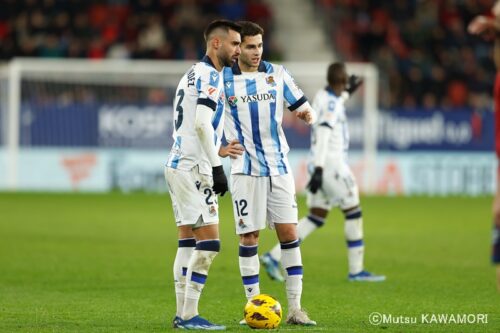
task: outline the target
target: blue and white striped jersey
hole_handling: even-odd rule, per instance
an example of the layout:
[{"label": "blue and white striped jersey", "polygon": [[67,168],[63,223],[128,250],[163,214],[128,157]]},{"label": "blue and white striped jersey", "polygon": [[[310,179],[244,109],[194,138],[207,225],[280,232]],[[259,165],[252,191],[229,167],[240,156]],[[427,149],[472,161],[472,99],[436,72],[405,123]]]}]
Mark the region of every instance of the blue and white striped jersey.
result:
[{"label": "blue and white striped jersey", "polygon": [[209,57],[205,56],[201,61],[193,65],[182,78],[178,85],[174,102],[173,133],[174,142],[167,161],[166,166],[175,169],[190,170],[198,164],[200,173],[210,175],[212,174],[212,167],[205,152],[202,147],[195,129],[196,110],[197,104],[202,104],[211,108],[214,112],[212,119],[212,123],[215,133],[214,141],[218,152],[223,132],[224,120],[224,91],[223,86],[222,73],[217,71],[214,66]]},{"label": "blue and white striped jersey", "polygon": [[318,115],[318,120],[313,126],[311,133],[311,159],[315,157],[316,129],[319,126],[329,126],[332,130],[329,139],[325,166],[335,164],[328,161],[341,159],[347,162],[347,153],[349,145],[349,136],[347,120],[344,103],[348,97],[347,93],[338,96],[328,87],[318,91],[313,102],[313,107],[316,111]]},{"label": "blue and white striped jersey", "polygon": [[287,157],[289,149],[282,127],[283,109],[284,102],[291,111],[297,110],[301,111],[308,105],[306,98],[289,73],[283,66],[261,61],[257,72],[241,72],[237,63],[231,68],[224,68],[224,86],[226,98],[228,105],[225,112],[226,118],[224,133],[228,143],[236,138],[245,149],[245,153],[237,158],[231,160],[231,173],[258,176],[268,176],[283,175],[291,172]]}]

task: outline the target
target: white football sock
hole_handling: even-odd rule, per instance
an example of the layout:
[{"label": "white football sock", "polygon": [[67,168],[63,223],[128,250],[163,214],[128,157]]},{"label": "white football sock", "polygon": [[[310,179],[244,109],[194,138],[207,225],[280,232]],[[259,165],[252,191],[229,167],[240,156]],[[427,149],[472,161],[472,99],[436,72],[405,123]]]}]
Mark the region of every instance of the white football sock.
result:
[{"label": "white football sock", "polygon": [[245,246],[240,244],[239,249],[239,263],[240,273],[242,277],[246,297],[248,300],[257,295],[260,294],[259,277],[259,271],[260,267],[259,258],[257,253],[258,245],[250,246]]},{"label": "white football sock", "polygon": [[297,228],[299,239],[302,241],[310,234],[318,228],[323,226],[324,224],[324,218],[322,218],[311,214],[306,217],[302,218],[299,222]]},{"label": "white football sock", "polygon": [[206,240],[197,242],[195,251],[193,253],[189,262],[186,278],[186,288],[183,312],[181,319],[186,320],[198,315],[198,305],[202,290],[205,284],[210,266],[213,260],[218,253],[220,248],[220,244],[219,240]]},{"label": "white football sock", "polygon": [[185,293],[186,277],[188,264],[192,254],[196,245],[196,242],[194,238],[187,238],[185,239],[180,239],[175,259],[173,268],[174,282],[176,297],[176,316],[180,317],[182,315],[184,303]]},{"label": "white football sock", "polygon": [[303,274],[301,255],[299,244],[299,239],[288,243],[281,243],[282,265],[286,272],[285,277],[289,311],[301,308],[302,280]]},{"label": "white football sock", "polygon": [[363,269],[364,263],[364,253],[363,230],[363,224],[361,212],[359,207],[356,211],[351,211],[344,216],[346,217],[345,224],[345,235],[348,249],[348,253],[349,273],[354,274],[360,273]]}]

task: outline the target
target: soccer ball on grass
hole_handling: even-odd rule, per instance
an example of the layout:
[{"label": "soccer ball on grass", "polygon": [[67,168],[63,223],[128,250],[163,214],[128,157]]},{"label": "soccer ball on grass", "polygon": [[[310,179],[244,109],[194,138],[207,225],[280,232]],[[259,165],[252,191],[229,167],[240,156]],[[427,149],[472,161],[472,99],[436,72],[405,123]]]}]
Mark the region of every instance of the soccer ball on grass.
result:
[{"label": "soccer ball on grass", "polygon": [[255,296],[246,303],[244,310],[244,317],[246,322],[251,328],[264,329],[273,329],[279,326],[282,316],[282,309],[280,304],[277,299],[269,295],[263,294]]}]

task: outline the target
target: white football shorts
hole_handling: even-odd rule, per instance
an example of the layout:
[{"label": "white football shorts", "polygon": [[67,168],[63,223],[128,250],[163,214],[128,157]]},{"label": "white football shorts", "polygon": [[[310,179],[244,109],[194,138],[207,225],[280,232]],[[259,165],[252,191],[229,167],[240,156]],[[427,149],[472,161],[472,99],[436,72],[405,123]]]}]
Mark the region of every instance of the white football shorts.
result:
[{"label": "white football shorts", "polygon": [[343,210],[355,207],[360,204],[359,196],[359,192],[356,180],[352,172],[347,163],[342,163],[336,168],[325,166],[323,174],[322,188],[314,194],[308,191],[307,194],[307,204],[309,208],[321,208],[329,211],[332,207],[338,207]]},{"label": "white football shorts", "polygon": [[177,226],[191,225],[195,228],[211,224],[215,224],[219,222],[217,196],[212,192],[213,181],[212,176],[200,174],[198,166],[196,166],[189,171],[182,170],[165,167],[164,173],[171,197],[174,215]]},{"label": "white football shorts", "polygon": [[262,177],[239,174],[231,174],[231,190],[233,209],[235,220],[236,230],[236,234],[243,234],[263,229],[267,226],[272,230],[275,223],[297,223],[298,219],[298,212],[295,193],[295,185],[293,175],[289,174],[267,177]]}]

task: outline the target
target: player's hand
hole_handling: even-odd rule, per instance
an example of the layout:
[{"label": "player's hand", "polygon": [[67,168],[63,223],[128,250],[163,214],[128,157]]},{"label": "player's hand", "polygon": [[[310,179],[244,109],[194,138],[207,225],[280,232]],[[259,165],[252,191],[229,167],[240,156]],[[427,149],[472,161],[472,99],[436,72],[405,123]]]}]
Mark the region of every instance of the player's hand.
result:
[{"label": "player's hand", "polygon": [[234,140],[231,142],[226,146],[221,146],[219,152],[219,156],[221,157],[225,157],[229,156],[232,158],[236,158],[244,153],[245,150],[238,140]]},{"label": "player's hand", "polygon": [[226,176],[223,169],[222,165],[215,167],[212,168],[213,184],[213,185],[212,189],[215,194],[220,194],[222,197],[228,190],[228,184]]},{"label": "player's hand", "polygon": [[307,109],[296,114],[298,118],[304,121],[309,125],[311,125],[315,123],[316,121],[316,114],[314,110]]},{"label": "player's hand", "polygon": [[351,95],[356,91],[363,82],[363,79],[355,75],[350,75],[348,81],[348,86],[346,89],[350,96]]},{"label": "player's hand", "polygon": [[496,2],[492,9],[492,12],[495,17],[498,18],[500,17],[500,1],[496,1]]},{"label": "player's hand", "polygon": [[[495,24],[495,19],[490,18],[485,16],[478,16],[472,20],[467,29],[470,34],[477,35],[483,38],[484,40],[489,41],[494,40],[496,31]],[[500,7],[496,9],[500,12]]]},{"label": "player's hand", "polygon": [[307,183],[307,188],[309,189],[311,193],[315,193],[322,187],[323,169],[324,168],[319,167],[315,167],[314,171],[308,184]]},{"label": "player's hand", "polygon": [[492,19],[489,18],[485,16],[477,16],[469,24],[467,29],[470,34],[474,34],[478,35],[487,32],[493,28]]}]

